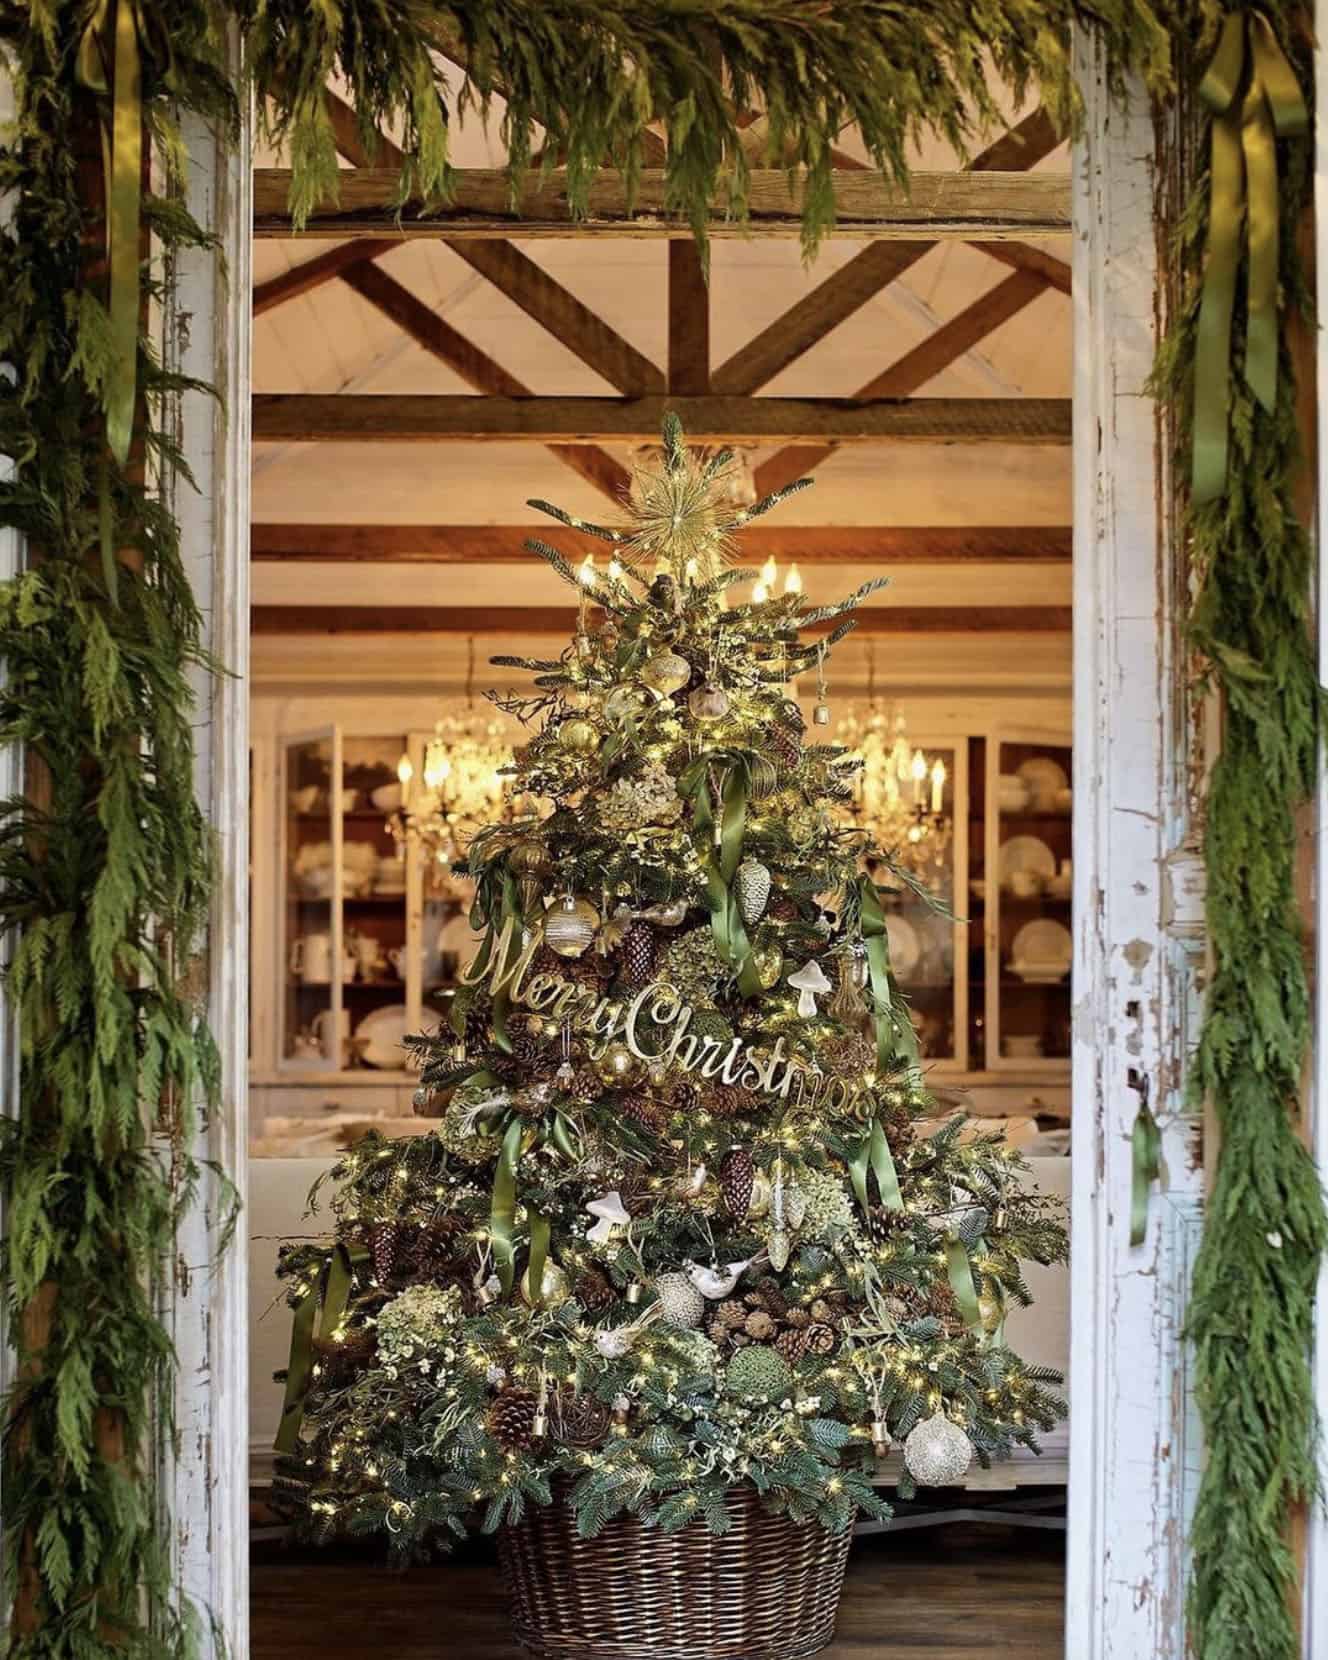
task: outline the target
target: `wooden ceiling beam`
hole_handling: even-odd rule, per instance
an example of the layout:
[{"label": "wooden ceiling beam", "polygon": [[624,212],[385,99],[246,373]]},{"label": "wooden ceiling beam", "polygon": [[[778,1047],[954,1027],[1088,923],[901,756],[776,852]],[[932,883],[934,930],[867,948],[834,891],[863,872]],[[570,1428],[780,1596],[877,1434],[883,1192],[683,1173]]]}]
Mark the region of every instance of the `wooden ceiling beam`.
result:
[{"label": "wooden ceiling beam", "polygon": [[[829,277],[719,366],[713,374],[713,390],[727,395],[756,392],[937,246],[935,239],[871,244]],[[967,171],[973,174],[1028,169],[1061,143],[1045,111],[1040,107],[974,158]],[[985,251],[1002,243],[981,243]]]},{"label": "wooden ceiling beam", "polygon": [[[254,234],[280,238],[417,237],[431,238],[576,236],[691,237],[691,228],[670,211],[668,180],[664,169],[643,169],[630,207],[622,175],[607,168],[590,181],[585,215],[573,214],[563,174],[531,175],[521,183],[517,207],[513,208],[509,175],[502,169],[458,169],[452,201],[423,209],[397,208],[398,170],[359,167],[340,174],[338,200],[317,206],[298,231],[289,214],[290,170],[257,169],[254,178]],[[1066,234],[1071,230],[1069,177],[1004,171],[916,172],[907,190],[875,170],[843,173],[836,182],[836,237],[844,238],[1017,240]],[[739,221],[719,202],[712,211],[708,232],[713,236],[801,236],[802,222],[797,197],[783,169],[760,169],[750,174],[748,218]]]},{"label": "wooden ceiling beam", "polygon": [[369,264],[398,244],[388,240],[354,240],[341,243],[256,285],[253,294],[253,314],[259,316],[301,295],[312,291],[351,269]]},{"label": "wooden ceiling beam", "polygon": [[[857,391],[856,397],[866,400],[909,397],[1043,293],[1048,285],[1040,273],[1018,270],[981,296]],[[798,478],[804,477],[834,452],[835,444],[790,447],[776,453],[755,469],[756,488],[761,496],[779,489]]]},{"label": "wooden ceiling beam", "polygon": [[1067,296],[1072,293],[1072,278],[1069,264],[1043,248],[1018,242],[982,241],[969,244],[994,259],[1018,270],[1034,272],[1042,276],[1048,286]]},{"label": "wooden ceiling beam", "polygon": [[[527,635],[551,635],[570,639],[578,626],[575,607],[541,606],[482,607],[398,606],[347,607],[255,605],[251,609],[251,632],[256,635],[464,634],[468,636],[506,638]],[[856,633],[863,638],[914,634],[1040,634],[1069,632],[1072,623],[1070,606],[868,607],[855,613]],[[809,638],[826,633],[836,624],[826,623],[803,630]]]},{"label": "wooden ceiling beam", "polygon": [[[482,393],[512,399],[530,399],[530,389],[451,326],[378,265],[371,263],[342,270],[341,279],[391,320],[425,350]],[[614,459],[598,449],[556,443],[549,446],[556,457],[617,502],[629,483],[628,476]]]},{"label": "wooden ceiling beam", "polygon": [[698,247],[693,240],[673,240],[668,245],[667,329],[668,333],[668,389],[670,393],[693,396],[710,393],[710,298],[708,284]]},{"label": "wooden ceiling beam", "polygon": [[692,442],[761,445],[827,439],[834,443],[965,442],[1062,446],[1070,443],[1070,399],[894,399],[860,402],[855,400],[665,396],[634,399],[517,396],[261,394],[253,398],[253,438],[260,442],[480,442],[497,441],[649,443],[657,440],[664,414],[675,411]]},{"label": "wooden ceiling beam", "polygon": [[[1067,565],[1073,557],[1070,527],[970,526],[776,526],[756,522],[737,535],[732,556],[736,563],[758,565],[772,555],[782,562],[795,559],[806,565],[963,565],[981,563]],[[257,562],[409,563],[428,564],[529,564],[531,557],[523,542],[532,535],[576,536],[561,525],[551,533],[537,523],[500,525],[260,523],[251,527],[251,557]]]}]

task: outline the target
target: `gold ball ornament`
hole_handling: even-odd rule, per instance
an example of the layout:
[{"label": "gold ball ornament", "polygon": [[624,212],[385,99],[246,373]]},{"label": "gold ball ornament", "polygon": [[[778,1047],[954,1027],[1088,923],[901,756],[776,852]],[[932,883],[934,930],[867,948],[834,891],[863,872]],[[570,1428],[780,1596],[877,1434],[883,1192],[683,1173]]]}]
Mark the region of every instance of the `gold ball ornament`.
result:
[{"label": "gold ball ornament", "polygon": [[754,1174],[752,1194],[746,1215],[749,1220],[762,1218],[768,1215],[771,1207],[773,1190],[771,1181],[765,1173],[759,1170]]},{"label": "gold ball ornament", "polygon": [[[571,1294],[568,1278],[561,1266],[551,1259],[546,1259],[541,1279],[539,1302],[541,1306],[549,1308],[557,1307],[568,1299]],[[529,1306],[535,1306],[535,1299],[532,1294],[530,1269],[526,1268],[520,1283],[520,1297]]]},{"label": "gold ball ornament", "polygon": [[771,989],[778,981],[784,968],[784,958],[782,950],[777,944],[770,942],[753,948],[752,959],[761,989]]},{"label": "gold ball ornament", "polygon": [[790,835],[797,846],[804,847],[814,839],[822,827],[822,816],[814,807],[805,805],[798,808],[789,816],[788,827]]},{"label": "gold ball ornament", "polygon": [[600,736],[593,723],[583,719],[575,718],[563,723],[558,729],[558,739],[564,747],[574,753],[583,755],[592,753],[599,748]]},{"label": "gold ball ornament", "polygon": [[513,872],[519,876],[544,874],[552,867],[552,856],[543,844],[533,839],[528,839],[517,843],[511,850],[508,856],[508,863]]},{"label": "gold ball ornament", "polygon": [[641,1062],[624,1043],[609,1043],[593,1064],[597,1075],[608,1085],[625,1085],[634,1081],[641,1070]]},{"label": "gold ball ornament", "polygon": [[625,721],[635,717],[649,700],[639,687],[628,685],[620,685],[610,690],[604,698],[603,711],[606,719],[617,722]]},{"label": "gold ball ornament", "polygon": [[729,711],[730,703],[728,695],[722,688],[706,683],[692,692],[688,699],[688,707],[693,716],[701,720],[715,720],[723,718]]},{"label": "gold ball ornament", "polygon": [[569,959],[581,957],[592,943],[600,918],[594,907],[586,900],[567,895],[554,904],[544,921],[544,942],[558,955]]},{"label": "gold ball ornament", "polygon": [[663,651],[650,658],[639,673],[642,683],[661,696],[667,696],[687,685],[691,677],[691,666],[686,659],[671,651]]}]

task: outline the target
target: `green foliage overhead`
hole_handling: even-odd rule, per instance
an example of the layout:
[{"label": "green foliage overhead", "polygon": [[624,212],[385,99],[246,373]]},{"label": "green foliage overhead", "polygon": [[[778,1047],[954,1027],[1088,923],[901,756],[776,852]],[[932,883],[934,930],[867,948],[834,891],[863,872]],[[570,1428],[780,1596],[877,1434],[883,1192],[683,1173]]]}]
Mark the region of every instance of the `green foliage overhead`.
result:
[{"label": "green foliage overhead", "polygon": [[[112,364],[105,296],[82,262],[101,234],[85,190],[99,147],[94,101],[74,81],[78,44],[95,10],[88,0],[0,0],[0,48],[16,83],[16,117],[0,148],[0,187],[12,215],[0,232],[0,353],[15,375],[0,382],[0,450],[13,465],[0,488],[0,523],[28,539],[32,567],[0,596],[0,644],[9,676],[0,700],[0,738],[27,748],[33,795],[0,811],[0,908],[23,1050],[17,1102],[0,1148],[6,1298],[26,1380],[10,1403],[1,1499],[11,1574],[21,1569],[25,1618],[12,1633],[13,1652],[39,1660],[180,1654],[192,1632],[170,1597],[168,1553],[142,1469],[152,1401],[169,1397],[170,1350],[150,1299],[194,1183],[192,1113],[215,1093],[215,1060],[187,975],[207,901],[211,850],[193,796],[188,673],[199,665],[201,632],[169,513],[107,459],[100,418]],[[801,193],[809,250],[834,222],[829,148],[844,124],[857,125],[878,165],[901,177],[908,142],[933,133],[969,149],[991,116],[987,67],[1071,126],[1078,112],[1066,45],[1072,22],[1099,31],[1115,76],[1136,72],[1163,99],[1207,51],[1222,8],[1212,0],[946,0],[908,8],[878,0],[660,0],[632,5],[605,0],[138,0],[143,37],[155,53],[143,113],[168,181],[183,156],[172,120],[180,107],[228,122],[237,101],[221,56],[228,28],[238,25],[273,131],[289,145],[297,217],[336,187],[334,145],[319,91],[329,72],[343,73],[365,127],[390,126],[408,150],[401,196],[446,197],[448,122],[492,99],[518,178],[537,146],[566,159],[574,204],[605,160],[636,177],[646,121],[667,125],[670,205],[699,229],[712,199],[743,213],[747,168],[728,98],[770,113],[770,156]],[[1304,622],[1311,552],[1290,504],[1295,435],[1289,361],[1277,413],[1264,415],[1233,382],[1232,472],[1226,500],[1196,513],[1189,529],[1205,574],[1193,636],[1227,708],[1209,806],[1210,916],[1216,967],[1194,1089],[1215,1103],[1224,1139],[1193,1311],[1210,1463],[1195,1528],[1192,1621],[1204,1660],[1290,1660],[1288,1504],[1314,1488],[1308,1347],[1314,1274],[1324,1235],[1321,1194],[1293,1128],[1309,1019],[1292,886],[1293,816],[1313,786],[1321,707]],[[1190,288],[1159,376],[1183,459],[1189,430],[1196,296]],[[1283,305],[1301,301],[1295,232],[1309,153],[1282,145]],[[143,349],[138,364],[148,459],[176,465],[157,415],[171,384]],[[201,236],[170,196],[145,198],[143,215],[166,250]],[[1201,264],[1206,181],[1200,176],[1180,248],[1181,274],[1190,282]],[[1303,8],[1273,0],[1264,8],[1287,49],[1309,35]],[[441,82],[432,48],[464,56],[468,72]]]}]

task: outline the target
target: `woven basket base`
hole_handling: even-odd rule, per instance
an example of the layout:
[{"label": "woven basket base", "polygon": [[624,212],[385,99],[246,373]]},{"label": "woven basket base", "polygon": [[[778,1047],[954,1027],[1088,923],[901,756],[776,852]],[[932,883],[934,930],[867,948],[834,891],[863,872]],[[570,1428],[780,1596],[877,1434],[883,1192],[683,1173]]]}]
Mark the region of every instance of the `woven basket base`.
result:
[{"label": "woven basket base", "polygon": [[852,1534],[829,1535],[818,1525],[767,1514],[753,1488],[735,1488],[726,1496],[733,1527],[727,1535],[714,1536],[697,1522],[671,1534],[618,1517],[594,1540],[577,1535],[574,1515],[560,1492],[551,1507],[532,1506],[521,1524],[500,1534],[500,1554],[512,1596],[511,1621],[517,1640],[543,1660],[805,1660],[831,1641]]}]

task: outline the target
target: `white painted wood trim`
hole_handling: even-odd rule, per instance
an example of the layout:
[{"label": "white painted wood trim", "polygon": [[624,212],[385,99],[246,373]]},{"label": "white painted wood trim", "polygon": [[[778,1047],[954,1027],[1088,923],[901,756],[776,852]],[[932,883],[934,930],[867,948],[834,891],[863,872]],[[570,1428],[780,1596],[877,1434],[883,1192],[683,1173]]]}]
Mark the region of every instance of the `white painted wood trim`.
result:
[{"label": "white painted wood trim", "polygon": [[[219,236],[219,249],[191,252],[178,260],[165,304],[163,350],[168,366],[215,384],[222,398],[185,394],[175,409],[180,441],[199,488],[176,480],[172,501],[181,526],[183,558],[205,619],[207,644],[230,674],[197,678],[196,785],[208,819],[217,829],[217,880],[208,941],[208,1010],[222,1058],[223,1110],[201,1133],[195,1153],[229,1177],[244,1199],[247,1148],[248,856],[248,612],[251,144],[247,119],[237,145],[197,120],[185,119],[184,137],[190,158],[187,200],[196,219]],[[163,1501],[170,1522],[176,1584],[203,1614],[206,1651],[239,1660],[248,1655],[247,1272],[243,1215],[232,1248],[220,1250],[231,1201],[224,1178],[208,1170],[197,1202],[181,1228],[174,1281],[163,1289],[163,1309],[178,1355],[175,1438],[160,1449]]]},{"label": "white painted wood trim", "polygon": [[[1175,597],[1163,507],[1168,483],[1158,461],[1157,410],[1143,389],[1153,358],[1156,320],[1151,115],[1141,98],[1124,110],[1109,96],[1096,47],[1080,37],[1075,64],[1087,105],[1086,136],[1074,153],[1075,477],[1075,965],[1073,1069],[1075,1139],[1072,1206],[1071,1459],[1066,1655],[1075,1660],[1182,1660],[1186,1536],[1197,1455],[1186,1407],[1186,1353],[1179,1333],[1201,1208],[1201,1174],[1191,1156],[1192,1127],[1177,1109],[1195,964],[1192,943],[1167,934],[1167,859],[1182,843],[1184,729]],[[1131,1068],[1147,1075],[1164,1133],[1167,1170],[1154,1194],[1147,1243],[1130,1250],[1131,1131],[1139,1101],[1128,1081]]]},{"label": "white painted wood trim", "polygon": [[[1314,920],[1315,1031],[1311,1075],[1312,1149],[1321,1178],[1328,1187],[1328,883],[1323,850],[1324,825],[1328,824],[1328,770],[1321,750],[1314,827],[1317,858],[1314,876]],[[1322,45],[1328,25],[1328,0],[1316,0],[1316,124],[1315,206],[1319,316],[1328,302],[1328,61]],[[1308,1517],[1303,1600],[1302,1655],[1309,1660],[1328,1652],[1328,1514],[1321,1505]],[[1322,554],[1328,543],[1328,445],[1320,412],[1317,461],[1317,650],[1320,678],[1328,680],[1328,562]],[[1328,1264],[1321,1268],[1316,1314],[1314,1385],[1320,1423],[1328,1425]],[[1317,380],[1319,412],[1328,393],[1328,336],[1321,327],[1317,343]],[[1321,1447],[1321,1481],[1328,1485],[1328,1462]]]}]

